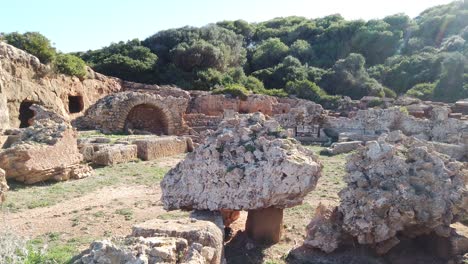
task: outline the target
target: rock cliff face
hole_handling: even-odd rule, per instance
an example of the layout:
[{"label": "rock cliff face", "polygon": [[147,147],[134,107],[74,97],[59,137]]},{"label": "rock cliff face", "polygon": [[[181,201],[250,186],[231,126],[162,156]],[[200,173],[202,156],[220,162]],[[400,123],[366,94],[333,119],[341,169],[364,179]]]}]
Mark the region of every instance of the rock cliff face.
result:
[{"label": "rock cliff face", "polygon": [[[118,91],[123,89],[119,79],[108,77],[94,72],[88,67],[88,76],[83,80],[73,77],[62,75],[53,74],[49,66],[41,64],[37,58],[23,51],[0,41],[0,129],[11,127],[19,127],[22,121],[20,119],[28,118],[29,106],[34,103],[44,106],[59,114],[69,120],[81,115],[89,106],[105,95]],[[23,120],[24,125],[27,120]]]}]

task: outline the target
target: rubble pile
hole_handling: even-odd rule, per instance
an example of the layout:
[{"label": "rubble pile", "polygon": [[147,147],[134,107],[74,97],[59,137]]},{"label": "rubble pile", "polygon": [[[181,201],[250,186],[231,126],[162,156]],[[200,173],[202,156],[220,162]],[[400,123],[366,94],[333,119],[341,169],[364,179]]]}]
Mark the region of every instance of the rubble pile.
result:
[{"label": "rubble pile", "polygon": [[[437,236],[447,238],[452,236],[453,231],[450,224],[460,220],[468,211],[467,171],[463,164],[437,152],[431,145],[424,141],[411,137],[406,137],[399,130],[380,137],[377,141],[369,141],[365,147],[350,156],[346,166],[347,174],[345,180],[348,186],[339,193],[341,202],[336,211],[342,216],[331,218],[319,214],[308,227],[308,235],[305,244],[313,247],[317,247],[327,252],[331,252],[338,247],[338,240],[342,240],[345,235],[349,235],[355,238],[359,244],[370,245],[380,254],[386,253],[400,242],[399,237],[407,237],[412,238],[423,235],[433,234]],[[342,228],[332,228],[340,225]]]}]

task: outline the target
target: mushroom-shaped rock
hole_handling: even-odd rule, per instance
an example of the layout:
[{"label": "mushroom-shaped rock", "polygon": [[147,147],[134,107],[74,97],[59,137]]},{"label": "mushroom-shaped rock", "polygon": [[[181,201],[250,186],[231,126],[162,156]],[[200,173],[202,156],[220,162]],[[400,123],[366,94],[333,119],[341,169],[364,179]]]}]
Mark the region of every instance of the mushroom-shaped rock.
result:
[{"label": "mushroom-shaped rock", "polygon": [[[321,165],[312,151],[304,147],[296,140],[288,137],[287,131],[283,130],[277,121],[273,119],[267,119],[261,112],[247,115],[241,115],[223,121],[217,130],[208,135],[204,142],[175,167],[168,172],[161,183],[163,192],[162,199],[166,210],[181,209],[214,210],[249,210],[247,230],[251,235],[260,239],[263,235],[256,235],[250,232],[263,223],[272,222],[270,231],[275,230],[281,232],[282,214],[282,209],[301,204],[305,195],[315,188],[318,179],[321,175]],[[270,237],[265,237],[265,241],[274,242],[280,238],[277,233],[274,240]],[[269,233],[266,229],[262,234]]]}]

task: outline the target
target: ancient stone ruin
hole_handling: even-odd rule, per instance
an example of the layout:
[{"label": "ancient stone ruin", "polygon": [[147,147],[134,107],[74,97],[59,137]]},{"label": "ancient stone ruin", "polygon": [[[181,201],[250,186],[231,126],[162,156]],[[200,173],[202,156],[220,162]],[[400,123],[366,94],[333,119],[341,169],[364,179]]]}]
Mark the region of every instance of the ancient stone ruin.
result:
[{"label": "ancient stone ruin", "polygon": [[446,238],[452,246],[449,253],[454,255],[468,252],[468,246],[460,248],[460,237],[456,235],[450,225],[468,213],[468,191],[466,187],[468,183],[466,166],[438,152],[428,143],[413,137],[406,137],[399,130],[382,136],[376,141],[370,141],[356,153],[351,155],[346,166],[347,174],[345,180],[348,186],[340,192],[340,205],[335,209],[319,208],[316,216],[308,227],[307,238],[303,244],[330,252],[336,249],[342,244],[354,239],[360,244],[372,246],[380,255],[386,253],[398,244],[402,238],[413,238],[425,235],[433,235],[433,241],[437,241],[437,237]]},{"label": "ancient stone ruin", "polygon": [[162,199],[165,209],[170,210],[178,209],[195,210],[245,210],[249,212],[246,226],[248,234],[256,240],[270,242],[278,242],[282,231],[282,216],[284,208],[301,204],[304,196],[315,188],[317,181],[321,174],[321,166],[317,159],[311,151],[305,148],[292,138],[288,137],[288,132],[282,129],[278,122],[273,119],[268,119],[261,113],[243,115],[223,121],[217,130],[211,133],[206,140],[174,168],[167,173],[161,183],[163,192]]},{"label": "ancient stone ruin", "polygon": [[81,178],[89,176],[93,171],[89,166],[82,164],[83,156],[79,153],[77,145],[77,134],[69,124],[52,113],[46,115],[41,107],[36,107],[37,116],[31,126],[21,130],[8,130],[4,133],[7,139],[3,149],[0,150],[0,167],[6,172],[6,179],[12,179],[29,184],[50,180],[60,181],[64,180]]},{"label": "ancient stone ruin", "polygon": [[188,129],[183,120],[183,115],[187,107],[188,101],[185,97],[178,97],[170,96],[164,97],[157,93],[129,91],[114,94],[104,98],[99,101],[88,110],[85,117],[76,121],[76,125],[82,128],[98,129],[106,133],[120,133],[124,132],[133,134],[180,135],[186,133]]},{"label": "ancient stone ruin", "polygon": [[192,218],[177,220],[151,220],[134,226],[131,234],[125,238],[121,238],[114,242],[107,240],[93,242],[88,250],[84,251],[73,264],[96,264],[119,263],[145,263],[149,264],[162,263],[183,263],[216,264],[225,262],[223,254],[223,248],[224,234],[222,230],[222,223],[221,216],[207,212],[203,212],[192,216]]}]

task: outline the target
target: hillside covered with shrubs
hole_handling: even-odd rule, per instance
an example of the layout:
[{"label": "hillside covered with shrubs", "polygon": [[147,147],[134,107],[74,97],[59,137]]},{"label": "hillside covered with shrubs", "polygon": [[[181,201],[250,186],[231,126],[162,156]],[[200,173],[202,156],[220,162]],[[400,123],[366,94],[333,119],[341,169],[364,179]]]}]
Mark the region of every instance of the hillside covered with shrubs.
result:
[{"label": "hillside covered with shrubs", "polygon": [[53,63],[59,72],[83,77],[84,62],[98,72],[131,81],[154,84],[174,84],[184,89],[211,90],[233,94],[260,93],[282,96],[294,95],[326,104],[331,103],[342,95],[357,99],[367,95],[383,97],[392,97],[405,94],[423,99],[451,102],[468,96],[468,1],[456,1],[449,4],[429,8],[413,19],[403,14],[398,14],[375,20],[346,20],[338,14],[314,19],[299,17],[277,18],[259,23],[249,23],[243,20],[218,22],[200,28],[186,27],[161,31],[143,40],[136,39],[125,42],[113,43],[101,49],[65,55],[56,53],[49,40],[37,33],[18,34],[14,33],[4,34],[2,38],[9,43],[36,55],[43,63]]}]

